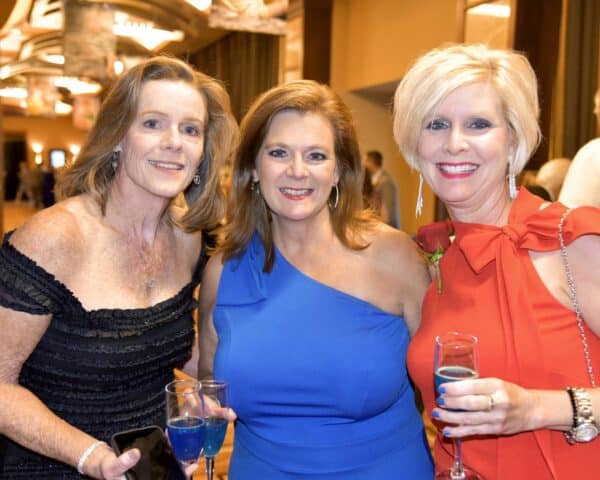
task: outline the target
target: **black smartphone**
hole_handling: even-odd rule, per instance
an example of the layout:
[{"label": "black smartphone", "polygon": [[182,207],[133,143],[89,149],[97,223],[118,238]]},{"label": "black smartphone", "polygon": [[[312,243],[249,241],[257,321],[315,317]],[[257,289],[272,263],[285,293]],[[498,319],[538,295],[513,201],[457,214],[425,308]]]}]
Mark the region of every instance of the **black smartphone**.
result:
[{"label": "black smartphone", "polygon": [[186,480],[186,476],[174,454],[164,433],[158,426],[149,426],[116,433],[111,438],[112,447],[119,455],[132,448],[138,448],[142,454],[138,463],[131,469],[127,471],[125,475],[128,480]]}]

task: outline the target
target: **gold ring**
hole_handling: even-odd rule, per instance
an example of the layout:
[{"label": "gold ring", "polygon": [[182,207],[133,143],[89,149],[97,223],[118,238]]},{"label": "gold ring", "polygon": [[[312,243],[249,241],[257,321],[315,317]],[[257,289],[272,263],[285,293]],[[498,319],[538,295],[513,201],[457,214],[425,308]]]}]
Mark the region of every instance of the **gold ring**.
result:
[{"label": "gold ring", "polygon": [[488,401],[489,402],[486,411],[491,411],[494,407],[495,404],[494,399],[492,395],[487,395]]}]

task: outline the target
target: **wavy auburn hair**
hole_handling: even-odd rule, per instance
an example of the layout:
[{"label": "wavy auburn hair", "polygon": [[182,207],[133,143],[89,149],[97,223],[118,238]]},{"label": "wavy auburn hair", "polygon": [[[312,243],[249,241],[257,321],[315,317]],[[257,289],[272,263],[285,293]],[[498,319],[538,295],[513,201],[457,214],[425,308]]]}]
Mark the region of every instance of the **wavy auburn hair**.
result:
[{"label": "wavy auburn hair", "polygon": [[88,193],[97,201],[104,214],[107,199],[115,173],[110,163],[115,149],[135,120],[142,88],[146,82],[157,80],[182,81],[192,86],[205,98],[207,106],[207,118],[203,153],[198,171],[202,181],[197,185],[192,183],[183,191],[188,208],[180,220],[169,219],[187,232],[214,228],[222,217],[224,202],[219,186],[219,171],[222,164],[229,156],[236,143],[238,128],[231,111],[229,96],[223,86],[215,79],[195,70],[188,64],[181,60],[164,56],[158,56],[143,61],[130,69],[116,80],[103,102],[95,122],[76,161],[61,176],[57,191],[63,198]]},{"label": "wavy auburn hair", "polygon": [[[259,233],[266,255],[263,271],[271,271],[275,257],[270,210],[263,197],[253,190],[252,174],[259,152],[275,115],[283,111],[309,112],[322,115],[331,125],[333,130],[335,158],[339,176],[338,188],[339,196],[335,208],[330,208],[331,221],[335,234],[347,248],[360,249],[368,246],[360,241],[362,233],[375,225],[374,216],[363,209],[362,194],[363,174],[359,147],[350,111],[337,94],[327,86],[310,80],[299,80],[275,87],[262,94],[252,105],[241,123],[240,143],[233,162],[232,187],[227,217],[229,221],[222,230],[219,250],[223,255],[224,260],[240,255],[246,249],[255,231]],[[330,205],[336,202],[336,195],[332,188]]]}]

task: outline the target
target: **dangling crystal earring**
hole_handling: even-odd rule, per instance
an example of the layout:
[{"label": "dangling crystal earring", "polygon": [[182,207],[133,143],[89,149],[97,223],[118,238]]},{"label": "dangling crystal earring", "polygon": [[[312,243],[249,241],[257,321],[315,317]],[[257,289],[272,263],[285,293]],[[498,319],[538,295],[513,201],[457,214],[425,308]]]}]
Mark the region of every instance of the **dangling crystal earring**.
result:
[{"label": "dangling crystal earring", "polygon": [[201,177],[199,173],[197,171],[194,175],[192,180],[195,185],[199,185],[201,182]]},{"label": "dangling crystal earring", "polygon": [[332,210],[333,210],[337,207],[339,200],[339,189],[337,184],[336,183],[333,187],[333,188],[335,191],[335,200],[333,204],[333,206],[330,201],[329,204],[329,205]]},{"label": "dangling crystal earring", "polygon": [[417,218],[421,215],[423,207],[423,177],[421,173],[419,175],[419,183],[417,200],[416,205],[415,214]]},{"label": "dangling crystal earring", "polygon": [[512,201],[513,200],[517,197],[518,193],[516,182],[516,178],[514,173],[509,173],[507,176],[508,179],[509,195]]},{"label": "dangling crystal earring", "polygon": [[115,172],[118,166],[118,165],[120,153],[119,151],[113,151],[111,159],[111,165],[114,171],[115,169]]},{"label": "dangling crystal earring", "polygon": [[250,189],[258,196],[260,196],[261,192],[260,191],[260,186],[258,181],[252,181],[250,185]]}]

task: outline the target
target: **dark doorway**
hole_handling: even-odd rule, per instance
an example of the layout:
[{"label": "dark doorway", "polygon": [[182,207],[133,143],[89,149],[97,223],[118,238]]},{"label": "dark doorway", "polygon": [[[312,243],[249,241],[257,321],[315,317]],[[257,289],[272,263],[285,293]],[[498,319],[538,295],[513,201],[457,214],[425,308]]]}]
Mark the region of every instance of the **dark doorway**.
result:
[{"label": "dark doorway", "polygon": [[7,134],[6,133],[4,145],[4,156],[5,176],[4,183],[5,200],[14,200],[15,198],[19,183],[18,173],[19,171],[19,164],[22,162],[27,161],[26,144],[24,137],[19,138],[19,136]]}]

